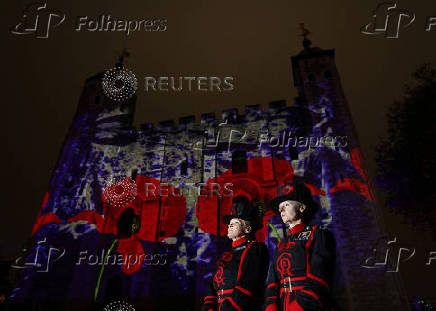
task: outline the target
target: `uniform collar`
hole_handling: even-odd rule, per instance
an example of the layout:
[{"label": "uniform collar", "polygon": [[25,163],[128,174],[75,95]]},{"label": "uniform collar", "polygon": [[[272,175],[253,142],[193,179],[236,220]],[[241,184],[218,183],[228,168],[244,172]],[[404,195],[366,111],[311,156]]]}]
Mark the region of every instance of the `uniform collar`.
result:
[{"label": "uniform collar", "polygon": [[249,241],[248,240],[248,237],[244,236],[245,237],[242,237],[232,242],[232,248],[234,248],[239,246],[245,242]]},{"label": "uniform collar", "polygon": [[300,232],[305,228],[305,224],[301,223],[297,224],[287,231],[291,234],[295,234]]}]

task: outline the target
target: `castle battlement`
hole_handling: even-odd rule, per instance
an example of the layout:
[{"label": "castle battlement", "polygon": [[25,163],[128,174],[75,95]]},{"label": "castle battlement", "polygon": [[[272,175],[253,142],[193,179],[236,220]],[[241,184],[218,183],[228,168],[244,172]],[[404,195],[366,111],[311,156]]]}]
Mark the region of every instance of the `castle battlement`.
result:
[{"label": "castle battlement", "polygon": [[242,125],[260,121],[271,122],[275,120],[284,118],[293,119],[303,118],[303,113],[307,116],[310,112],[307,108],[296,101],[296,105],[292,106],[286,106],[286,100],[277,100],[269,103],[269,108],[264,111],[260,105],[245,105],[245,114],[239,114],[237,108],[226,109],[222,110],[221,117],[217,118],[214,112],[200,114],[200,120],[197,120],[195,114],[178,118],[177,126],[175,120],[166,120],[155,123],[146,123],[140,124],[138,132],[145,135],[155,133],[159,133],[178,132],[186,130],[191,131],[201,131],[208,128],[214,128],[220,126]]}]

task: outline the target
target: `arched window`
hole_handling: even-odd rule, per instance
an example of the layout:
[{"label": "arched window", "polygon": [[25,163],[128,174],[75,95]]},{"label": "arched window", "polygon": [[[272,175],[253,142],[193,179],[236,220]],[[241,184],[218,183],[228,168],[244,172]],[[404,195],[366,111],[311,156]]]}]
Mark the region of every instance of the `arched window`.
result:
[{"label": "arched window", "polygon": [[315,82],[316,78],[314,74],[312,73],[308,75],[308,77],[309,81],[313,82],[314,80]]},{"label": "arched window", "polygon": [[298,158],[298,151],[296,147],[290,144],[289,147],[289,151],[290,159],[293,160],[297,160]]},{"label": "arched window", "polygon": [[81,181],[80,189],[79,190],[78,195],[82,195],[83,193],[84,188],[86,184],[86,179],[83,178]]},{"label": "arched window", "polygon": [[180,169],[180,175],[183,176],[187,176],[188,174],[188,162],[185,160],[181,162]]},{"label": "arched window", "polygon": [[119,218],[118,223],[118,238],[128,238],[134,233],[138,232],[140,227],[140,225],[139,216],[137,216],[132,208],[127,208],[121,215]]},{"label": "arched window", "polygon": [[99,97],[98,95],[94,97],[94,104],[95,106],[99,106],[101,102],[100,99],[100,95]]}]

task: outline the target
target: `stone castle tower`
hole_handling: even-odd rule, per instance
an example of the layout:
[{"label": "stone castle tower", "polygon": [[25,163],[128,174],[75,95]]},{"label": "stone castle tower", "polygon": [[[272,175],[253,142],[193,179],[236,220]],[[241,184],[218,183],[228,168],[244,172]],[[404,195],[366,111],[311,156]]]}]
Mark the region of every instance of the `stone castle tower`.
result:
[{"label": "stone castle tower", "polygon": [[[136,97],[120,104],[105,97],[101,87],[102,74],[87,79],[75,116],[61,152],[33,232],[32,244],[24,259],[38,264],[26,265],[12,296],[18,301],[37,300],[48,306],[61,306],[64,310],[91,305],[94,298],[100,307],[115,299],[126,301],[139,310],[173,310],[175,301],[178,310],[193,310],[197,308],[207,280],[214,268],[216,257],[230,245],[220,217],[228,213],[233,197],[244,196],[256,201],[263,210],[277,191],[277,186],[288,181],[302,182],[309,186],[320,208],[315,221],[333,231],[337,244],[337,258],[334,296],[340,310],[408,310],[397,276],[382,269],[363,268],[362,263],[384,232],[364,166],[332,50],[314,49],[306,38],[303,51],[291,59],[294,84],[299,94],[293,106],[287,106],[285,101],[271,102],[266,112],[256,105],[247,106],[244,114],[239,114],[236,109],[224,110],[218,119],[214,114],[203,114],[199,123],[191,116],[180,118],[177,126],[171,121],[160,122],[155,129],[152,124],[143,124],[139,130],[132,127]],[[277,237],[286,234],[279,217],[267,210],[263,218],[264,226],[256,237],[266,242],[271,252],[277,243]],[[103,264],[109,254],[114,255],[135,255],[134,261],[124,260]],[[156,194],[155,189],[165,190]]]}]

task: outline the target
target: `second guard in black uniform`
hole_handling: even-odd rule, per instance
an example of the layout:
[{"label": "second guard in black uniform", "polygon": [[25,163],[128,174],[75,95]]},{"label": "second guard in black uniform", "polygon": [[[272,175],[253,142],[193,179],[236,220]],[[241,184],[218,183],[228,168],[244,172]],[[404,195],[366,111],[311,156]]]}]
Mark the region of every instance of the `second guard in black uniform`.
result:
[{"label": "second guard in black uniform", "polygon": [[271,206],[282,218],[283,222],[289,226],[289,236],[278,244],[270,268],[266,288],[264,311],[312,311],[331,310],[329,293],[334,265],[335,248],[333,236],[329,231],[318,226],[307,225],[318,208],[312,198],[310,190],[303,184],[287,184],[278,188],[278,196],[271,202]]},{"label": "second guard in black uniform", "polygon": [[231,250],[222,254],[221,258],[218,263],[217,269],[212,278],[208,289],[208,293],[204,298],[202,309],[204,311],[254,311],[261,310],[264,292],[264,286],[268,270],[269,254],[265,244],[254,240],[254,233],[261,227],[260,223],[259,209],[255,207],[244,197],[238,197],[234,202],[231,209],[231,215],[224,216],[224,222],[228,224],[228,232],[227,236],[233,241]]}]

